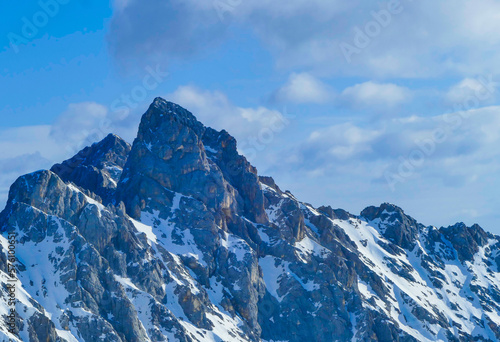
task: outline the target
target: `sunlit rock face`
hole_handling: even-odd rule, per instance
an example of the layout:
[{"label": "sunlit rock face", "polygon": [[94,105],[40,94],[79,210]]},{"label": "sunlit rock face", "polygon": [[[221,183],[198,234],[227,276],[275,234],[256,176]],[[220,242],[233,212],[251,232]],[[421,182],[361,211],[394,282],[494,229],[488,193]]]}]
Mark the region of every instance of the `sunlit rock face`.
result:
[{"label": "sunlit rock face", "polygon": [[366,208],[359,216],[326,205],[316,209],[280,188],[271,177],[259,176],[256,169],[237,150],[237,142],[228,132],[207,128],[184,108],[157,97],[143,116],[136,139],[131,146],[116,135],[110,135],[48,171],[40,171],[21,177],[12,185],[7,205],[0,215],[0,227],[3,235],[0,252],[1,314],[7,315],[7,299],[9,234],[16,234],[17,300],[17,326],[13,335],[5,323],[0,323],[0,340],[25,341],[256,341],[319,341],[495,341],[500,339],[499,238],[476,226],[469,227],[460,223],[446,228],[425,227],[392,203]]}]

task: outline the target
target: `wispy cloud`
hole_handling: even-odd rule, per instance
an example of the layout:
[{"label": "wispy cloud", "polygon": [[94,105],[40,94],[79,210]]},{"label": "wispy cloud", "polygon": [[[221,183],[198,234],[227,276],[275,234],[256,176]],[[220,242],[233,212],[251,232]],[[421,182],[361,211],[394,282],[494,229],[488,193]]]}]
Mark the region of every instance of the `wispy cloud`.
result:
[{"label": "wispy cloud", "polygon": [[334,99],[335,95],[334,91],[332,88],[315,77],[307,73],[292,73],[286,83],[280,88],[275,91],[271,97],[274,102],[283,103],[291,103],[304,104],[309,103],[318,104],[330,102]]},{"label": "wispy cloud", "polygon": [[410,89],[390,83],[378,83],[369,81],[364,83],[359,84],[346,88],[341,94],[341,100],[354,107],[369,108],[377,107],[382,108],[392,108],[409,101],[412,95]]},{"label": "wispy cloud", "polygon": [[238,142],[238,148],[241,153],[245,154],[248,159],[255,161],[257,157],[265,159],[270,146],[275,142],[275,138],[290,124],[290,119],[279,111],[260,106],[256,107],[239,107],[230,102],[226,95],[219,91],[211,91],[203,90],[193,86],[181,86],[172,93],[165,96],[165,98],[179,104],[193,112],[201,122],[210,127],[220,130],[224,129],[236,138]]},{"label": "wispy cloud", "polygon": [[[425,181],[431,178],[440,180],[444,186],[459,186],[465,181],[474,181],[479,179],[480,175],[487,175],[494,169],[500,169],[500,151],[490,148],[500,143],[500,107],[496,106],[470,110],[460,114],[464,121],[457,121],[454,113],[430,117],[411,117],[404,119],[392,119],[378,125],[368,127],[351,123],[336,125],[314,131],[308,140],[300,143],[288,151],[295,156],[287,169],[294,167],[309,171],[320,170],[331,176],[336,175],[345,171],[354,176],[372,182],[385,181],[385,172],[395,166],[418,146],[427,144],[429,140],[434,139],[437,130],[442,131],[441,140],[435,142],[420,168],[416,168],[408,182],[417,181]],[[450,179],[458,180],[451,183]],[[360,174],[355,174],[358,169]]]},{"label": "wispy cloud", "polygon": [[445,99],[448,104],[453,104],[462,102],[466,99],[472,97],[477,97],[483,95],[488,97],[486,103],[491,103],[496,99],[496,94],[492,93],[488,87],[494,86],[495,84],[488,84],[488,80],[483,80],[476,78],[466,78],[454,85],[447,91],[445,95]]}]

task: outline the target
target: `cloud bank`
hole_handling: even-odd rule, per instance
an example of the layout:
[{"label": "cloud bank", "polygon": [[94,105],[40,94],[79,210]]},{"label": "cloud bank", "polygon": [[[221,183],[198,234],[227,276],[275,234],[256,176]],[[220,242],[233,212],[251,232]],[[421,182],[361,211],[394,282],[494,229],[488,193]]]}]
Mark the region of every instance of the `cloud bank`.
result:
[{"label": "cloud bank", "polygon": [[[350,1],[292,0],[285,3],[267,0],[235,1],[156,0],[148,2],[148,6],[137,0],[117,1],[117,10],[111,21],[111,30],[108,37],[109,46],[119,60],[129,65],[138,62],[148,63],[189,57],[216,48],[221,42],[237,39],[231,32],[238,30],[250,31],[275,57],[276,67],[288,69],[301,69],[324,75],[352,75],[368,77],[402,77],[419,78],[450,74],[456,74],[472,76],[479,73],[495,72],[500,53],[500,36],[496,33],[500,31],[500,3],[493,0],[474,2],[467,0],[420,1],[394,0],[383,2]],[[357,51],[350,54],[348,60],[341,46],[349,44]]]}]

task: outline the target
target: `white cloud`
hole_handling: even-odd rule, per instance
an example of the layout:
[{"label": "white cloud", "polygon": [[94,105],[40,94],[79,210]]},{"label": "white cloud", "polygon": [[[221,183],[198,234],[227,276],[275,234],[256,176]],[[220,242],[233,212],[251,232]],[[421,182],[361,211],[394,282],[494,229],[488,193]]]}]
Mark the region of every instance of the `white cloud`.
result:
[{"label": "white cloud", "polygon": [[324,103],[332,100],[334,96],[333,90],[327,85],[308,73],[292,73],[285,84],[273,94],[272,99],[278,102],[289,103]]},{"label": "white cloud", "polygon": [[[207,126],[220,130],[224,129],[236,138],[240,148],[248,144],[249,140],[254,140],[258,143],[259,140],[265,140],[265,144],[269,144],[267,135],[280,133],[288,123],[288,119],[284,117],[281,112],[263,107],[249,108],[245,108],[236,106],[229,101],[225,94],[218,91],[209,91],[200,89],[193,86],[180,86],[177,90],[165,97],[168,100],[176,103],[191,111],[196,115],[197,119]],[[246,156],[252,159],[251,155]]]},{"label": "white cloud", "polygon": [[50,135],[58,142],[63,142],[67,144],[74,144],[82,141],[93,135],[97,135],[101,136],[111,132],[108,131],[110,124],[108,117],[108,109],[107,107],[94,102],[86,102],[80,103],[69,104],[67,110],[60,115],[52,126]]},{"label": "white cloud", "polygon": [[310,170],[319,169],[330,170],[330,175],[346,169],[351,176],[354,169],[361,171],[356,177],[374,179],[383,179],[385,170],[396,171],[403,162],[419,155],[425,160],[413,167],[415,176],[424,175],[422,179],[437,178],[446,183],[449,179],[478,180],[474,175],[487,174],[494,169],[500,169],[500,150],[490,148],[500,144],[500,105],[461,112],[429,117],[412,117],[407,119],[396,119],[388,120],[375,127],[367,127],[350,123],[335,125],[313,132],[308,140],[291,149],[289,154],[296,154],[291,160],[295,166]]},{"label": "white cloud", "polygon": [[461,81],[450,88],[445,95],[445,100],[449,103],[454,104],[459,103],[463,103],[469,98],[475,98],[482,101],[487,103],[491,103],[495,98],[494,93],[490,92],[488,88],[489,86],[487,82],[483,82],[477,78],[466,78]]},{"label": "white cloud", "polygon": [[194,86],[180,86],[172,93],[165,96],[166,100],[171,101],[180,105],[194,113],[197,117],[199,121],[203,122],[217,129],[222,129],[227,123],[230,125],[239,118],[236,112],[236,108],[231,104],[226,95],[218,91],[209,91],[200,89]]},{"label": "white cloud", "polygon": [[55,152],[59,147],[55,141],[50,136],[51,126],[47,125],[42,125],[38,126],[30,126],[10,128],[0,130],[0,150],[3,158],[13,158],[25,154],[30,154],[39,151],[43,155],[51,157],[56,156],[58,152]]},{"label": "white cloud", "polygon": [[356,107],[374,107],[372,106],[380,107],[391,108],[409,101],[411,94],[410,90],[404,87],[389,83],[378,83],[370,81],[359,84],[346,88],[341,94],[341,99]]},{"label": "white cloud", "polygon": [[373,129],[367,129],[358,127],[351,123],[346,123],[344,124],[334,125],[327,128],[315,131],[311,134],[307,142],[308,145],[313,146],[325,146],[326,158],[331,157],[339,159],[346,159],[356,157],[363,153],[368,153],[372,151],[371,144],[376,138],[380,136],[381,132]]}]

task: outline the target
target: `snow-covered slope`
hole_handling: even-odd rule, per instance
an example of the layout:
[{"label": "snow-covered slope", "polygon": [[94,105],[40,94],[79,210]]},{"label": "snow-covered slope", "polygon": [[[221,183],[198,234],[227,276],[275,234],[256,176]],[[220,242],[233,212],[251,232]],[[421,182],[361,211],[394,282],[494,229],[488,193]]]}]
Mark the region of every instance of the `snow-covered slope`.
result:
[{"label": "snow-covered slope", "polygon": [[[0,288],[0,341],[248,341],[495,341],[500,339],[499,238],[476,226],[425,227],[392,204],[366,208],[359,216],[327,207],[314,208],[280,189],[271,177],[258,177],[256,169],[237,153],[235,140],[225,131],[218,132],[204,126],[187,110],[161,99],[156,99],[144,116],[132,147],[113,134],[52,169],[23,176],[12,186],[7,206],[1,214]],[[9,332],[8,320],[9,276],[8,264],[9,234],[16,234],[15,252],[17,273],[16,333]]]}]

